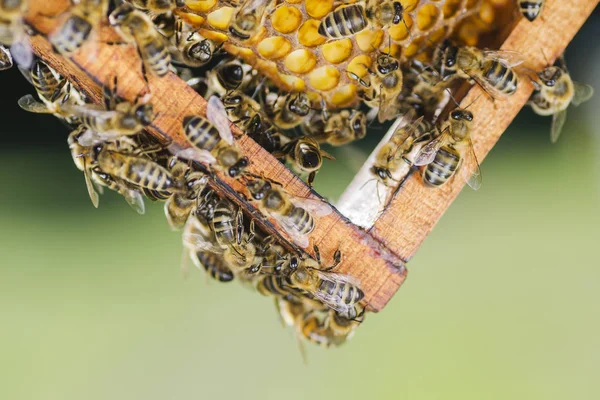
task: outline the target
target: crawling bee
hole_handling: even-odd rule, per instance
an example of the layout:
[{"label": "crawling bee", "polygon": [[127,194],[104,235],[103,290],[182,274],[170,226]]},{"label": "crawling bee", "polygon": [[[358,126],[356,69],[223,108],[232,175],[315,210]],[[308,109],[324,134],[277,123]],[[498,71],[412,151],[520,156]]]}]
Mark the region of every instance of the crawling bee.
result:
[{"label": "crawling bee", "polygon": [[446,41],[443,46],[437,50],[434,59],[434,64],[439,71],[441,78],[446,81],[450,81],[456,77],[473,81],[479,85],[492,96],[510,96],[516,92],[518,85],[518,77],[512,68],[521,64],[524,60],[523,56],[517,52],[505,50],[501,51],[483,50],[468,46],[458,47]]},{"label": "crawling bee", "polygon": [[426,120],[422,116],[414,122],[401,126],[396,129],[387,143],[381,147],[377,153],[375,161],[370,170],[377,180],[386,186],[390,186],[390,181],[396,181],[394,174],[403,163],[412,165],[412,163],[407,157],[416,145],[427,142],[431,140],[435,129],[432,123]]},{"label": "crawling bee", "polygon": [[541,14],[543,7],[545,3],[545,0],[519,0],[518,3],[520,11],[523,15],[527,19],[532,22]]},{"label": "crawling bee", "polygon": [[165,202],[164,209],[167,220],[172,229],[179,229],[183,227],[194,208],[200,206],[200,195],[203,189],[206,187],[207,179],[206,175],[198,171],[194,171],[185,163],[180,161],[174,156],[169,162],[168,168],[173,178],[185,182],[181,191],[172,193]]},{"label": "crawling bee", "polygon": [[423,179],[426,184],[433,187],[438,187],[446,183],[456,172],[462,164],[465,157],[470,157],[475,165],[475,170],[470,176],[467,181],[468,185],[476,191],[481,185],[481,174],[479,164],[473,148],[470,136],[473,118],[473,114],[465,109],[459,109],[452,110],[448,119],[442,127],[439,135],[421,148],[415,160],[414,165],[420,166],[427,165],[423,172]]},{"label": "crawling bee", "polygon": [[126,3],[124,3],[113,11],[109,16],[109,22],[119,33],[124,40],[135,43],[138,52],[142,61],[142,72],[144,79],[147,79],[146,71],[148,70],[158,77],[164,77],[169,71],[171,63],[171,59],[166,40],[156,29],[150,17]]},{"label": "crawling bee", "polygon": [[185,118],[183,123],[185,136],[192,147],[177,152],[178,157],[189,159],[210,164],[215,167],[226,172],[232,178],[240,176],[248,164],[248,159],[242,155],[236,143],[231,131],[227,114],[223,105],[218,97],[212,96],[209,100],[207,110],[207,120],[199,116],[189,116]]},{"label": "crawling bee", "polygon": [[219,46],[212,40],[204,37],[195,29],[182,20],[178,18],[175,22],[174,32],[171,41],[173,47],[171,54],[174,62],[181,64],[188,67],[200,67],[205,65],[210,62],[213,58],[214,53],[218,50]]},{"label": "crawling bee", "polygon": [[247,40],[258,31],[259,27],[261,27],[266,10],[271,6],[272,0],[244,0],[236,9],[236,10],[232,17],[229,27],[229,32],[237,38],[241,40]]},{"label": "crawling bee", "polygon": [[234,276],[232,271],[225,263],[223,259],[220,255],[206,251],[197,251],[199,252],[193,253],[192,260],[198,268],[202,268],[214,279],[220,282],[229,282],[233,280]]},{"label": "crawling bee", "polygon": [[333,156],[320,148],[319,144],[313,137],[304,137],[291,141],[282,146],[281,151],[276,151],[273,155],[278,158],[285,159],[298,174],[308,174],[307,184],[312,186],[316,174],[321,167],[323,158],[335,160]]},{"label": "crawling bee", "polygon": [[367,125],[367,117],[361,110],[350,110],[344,109],[338,111],[328,112],[326,117],[322,112],[316,112],[309,118],[305,119],[301,127],[304,133],[320,143],[327,143],[333,146],[341,146],[366,137]]},{"label": "crawling bee", "polygon": [[567,109],[570,104],[577,106],[587,101],[593,96],[594,90],[590,85],[581,84],[573,81],[568,72],[562,55],[558,61],[558,65],[554,66],[549,65],[537,74],[538,80],[533,80],[535,90],[528,103],[537,114],[544,116],[552,115],[551,142],[554,143],[558,140],[566,120],[567,113]]},{"label": "crawling bee", "polygon": [[81,0],[73,5],[61,15],[57,17],[63,21],[53,32],[49,34],[48,38],[55,51],[65,56],[68,56],[77,51],[86,43],[90,43],[94,44],[97,34],[98,28],[108,9],[108,0]]},{"label": "crawling bee", "polygon": [[305,93],[290,93],[286,96],[280,97],[275,93],[271,93],[276,96],[271,107],[273,114],[272,122],[279,128],[285,130],[293,129],[298,126],[304,121],[306,116],[311,112],[311,105],[309,100]]},{"label": "crawling bee", "polygon": [[171,11],[177,8],[184,7],[186,4],[186,0],[126,0],[130,3],[136,8],[149,14],[150,15],[154,15],[163,14]]},{"label": "crawling bee", "polygon": [[382,0],[367,0],[340,7],[332,11],[323,18],[318,28],[318,34],[332,40],[340,39],[353,36],[367,28],[374,29],[386,29],[392,25],[399,24],[403,19],[404,8],[400,1]]},{"label": "crawling bee", "polygon": [[259,209],[265,214],[270,215],[277,220],[286,232],[294,239],[295,243],[304,248],[308,246],[308,236],[314,229],[315,224],[313,214],[319,216],[324,216],[330,214],[332,210],[327,204],[319,200],[307,199],[301,199],[293,197],[288,194],[276,184],[264,179],[256,178],[247,182],[247,187],[253,199],[259,202]]}]

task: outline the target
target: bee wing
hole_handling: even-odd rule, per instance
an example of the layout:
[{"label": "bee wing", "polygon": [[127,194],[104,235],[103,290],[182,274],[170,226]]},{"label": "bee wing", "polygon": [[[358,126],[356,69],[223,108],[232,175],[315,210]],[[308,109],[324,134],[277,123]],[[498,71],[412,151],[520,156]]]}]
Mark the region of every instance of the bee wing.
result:
[{"label": "bee wing", "polygon": [[493,59],[503,64],[508,67],[513,67],[522,64],[525,60],[524,55],[516,51],[506,50],[483,50],[482,53],[484,57]]},{"label": "bee wing", "polygon": [[90,171],[86,164],[86,161],[84,157],[84,175],[86,186],[90,199],[92,203],[95,208],[98,208],[99,204],[99,196],[95,189],[95,188],[90,175]]},{"label": "bee wing", "polygon": [[288,217],[278,214],[271,214],[275,220],[276,219],[279,222],[281,226],[288,234],[297,245],[303,248],[307,248],[309,244],[309,239],[307,236],[300,233],[297,230],[289,221]]},{"label": "bee wing", "polygon": [[592,86],[575,82],[573,82],[575,91],[574,96],[571,102],[573,105],[578,106],[583,103],[587,101],[592,97],[594,93],[594,89]]},{"label": "bee wing", "polygon": [[14,43],[10,48],[10,52],[16,64],[24,68],[30,68],[33,62],[33,52],[29,40],[25,38]]},{"label": "bee wing", "polygon": [[22,97],[18,100],[18,105],[24,110],[30,112],[36,113],[49,114],[53,113],[53,111],[49,109],[46,105],[36,100],[32,95],[29,94]]},{"label": "bee wing", "polygon": [[142,215],[145,213],[145,204],[142,195],[137,190],[129,189],[125,189],[122,194],[125,199],[132,208],[138,213]]},{"label": "bee wing", "polygon": [[327,203],[319,199],[302,198],[294,197],[290,197],[291,201],[296,207],[300,207],[305,209],[309,212],[315,215],[320,216],[325,216],[331,214],[332,210],[331,206]]},{"label": "bee wing", "polygon": [[478,190],[481,186],[482,182],[482,176],[479,163],[476,155],[474,149],[472,142],[470,138],[468,138],[467,148],[467,158],[470,158],[472,160],[475,167],[473,171],[467,180],[467,184],[474,190]]},{"label": "bee wing", "polygon": [[216,158],[209,152],[205,150],[193,148],[186,148],[188,149],[181,150],[176,153],[176,157],[195,161],[206,164],[213,164],[216,162]]},{"label": "bee wing", "polygon": [[551,130],[551,143],[556,143],[563,129],[565,123],[566,121],[567,113],[566,109],[558,112],[553,115]]},{"label": "bee wing", "polygon": [[[319,300],[333,310],[343,313],[348,313],[354,305],[348,305],[340,302],[338,297],[321,290],[310,291],[318,301]],[[359,284],[357,280],[347,275],[320,271],[316,271],[321,280],[330,282],[334,284],[346,283],[358,287]]]},{"label": "bee wing", "polygon": [[447,130],[429,142],[420,150],[415,159],[414,165],[419,166],[430,164],[434,159],[439,149],[448,143],[449,138],[449,134]]},{"label": "bee wing", "polygon": [[208,102],[207,109],[207,117],[212,124],[216,127],[219,132],[220,136],[227,144],[232,145],[234,141],[233,135],[231,131],[230,124],[225,107],[221,101],[217,96],[211,96]]}]

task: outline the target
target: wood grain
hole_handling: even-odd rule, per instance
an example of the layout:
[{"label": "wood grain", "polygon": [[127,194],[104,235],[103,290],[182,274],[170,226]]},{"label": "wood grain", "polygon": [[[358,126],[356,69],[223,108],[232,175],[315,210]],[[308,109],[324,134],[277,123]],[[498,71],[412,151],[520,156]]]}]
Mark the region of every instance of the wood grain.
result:
[{"label": "wood grain", "polygon": [[[405,261],[409,261],[438,221],[465,185],[465,180],[457,176],[442,188],[434,189],[424,186],[420,173],[412,173],[395,194],[388,206],[375,223],[370,231],[374,238],[383,243]],[[542,50],[552,63],[561,54],[597,5],[599,0],[547,1],[542,16],[532,23],[524,19],[520,20],[502,46],[502,49],[518,51],[524,55],[528,61],[528,67],[538,71],[546,65]],[[481,162],[489,152],[529,98],[534,89],[528,79],[524,78],[520,80],[518,91],[507,100],[497,99],[494,103],[476,86],[472,88],[460,104],[464,107],[479,98],[469,109],[474,113],[474,121],[472,139],[477,157]],[[473,164],[460,167],[472,170]]]},{"label": "wood grain", "polygon": [[[63,75],[70,79],[74,85],[98,103],[101,99],[101,87],[111,81],[114,76],[118,77],[118,94],[128,100],[132,100],[141,93],[152,93],[151,102],[158,115],[147,132],[166,142],[172,142],[183,148],[188,146],[182,132],[183,117],[190,115],[206,115],[206,101],[172,72],[163,78],[150,77],[148,86],[143,80],[140,61],[134,48],[130,46],[109,45],[104,42],[116,36],[109,27],[101,27],[98,41],[85,45],[76,53],[67,59],[55,53],[44,36],[53,31],[60,22],[61,18],[48,18],[47,15],[57,15],[68,7],[68,2],[61,0],[49,0],[44,2],[33,2],[29,10],[28,23],[41,34],[32,38],[32,45],[36,54]],[[318,245],[325,263],[329,262],[338,247],[342,252],[343,262],[336,271],[351,275],[359,280],[370,309],[374,311],[381,310],[403,282],[407,272],[403,262],[385,247],[373,239],[363,230],[353,225],[333,208],[331,215],[315,217],[316,227],[310,235],[310,246],[306,251],[313,254],[312,245]],[[251,161],[249,171],[281,183],[287,192],[300,198],[322,199],[312,191],[297,177],[252,140],[234,128],[234,134],[240,135],[238,142],[243,152]],[[253,215],[257,215],[258,211],[242,197],[247,193],[243,184],[217,172],[218,179],[210,184],[219,194],[227,196]],[[292,248],[298,248],[284,231],[276,228],[277,222],[270,218],[260,219],[256,220],[265,231],[278,237]]]}]

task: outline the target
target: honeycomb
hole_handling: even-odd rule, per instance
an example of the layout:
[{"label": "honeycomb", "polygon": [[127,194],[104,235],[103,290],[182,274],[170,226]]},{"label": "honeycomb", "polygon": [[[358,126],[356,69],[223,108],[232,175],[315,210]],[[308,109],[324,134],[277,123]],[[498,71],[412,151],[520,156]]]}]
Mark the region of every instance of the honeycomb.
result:
[{"label": "honeycomb", "polygon": [[228,29],[239,2],[215,0],[191,0],[179,15],[199,28],[201,34],[208,38],[221,42],[225,41],[224,49],[245,60],[271,79],[277,85],[287,90],[306,91],[314,102],[323,98],[334,108],[355,105],[358,99],[356,77],[363,79],[372,63],[374,53],[378,51],[388,52],[401,60],[417,56],[454,33],[459,40],[470,45],[477,44],[481,35],[497,27],[497,15],[510,0],[405,0],[401,2],[404,8],[404,21],[385,30],[372,30],[368,28],[349,38],[330,40],[320,35],[317,30],[322,19],[330,12],[349,3],[331,0],[274,0],[266,10],[259,28],[249,39],[241,41],[229,33]]}]

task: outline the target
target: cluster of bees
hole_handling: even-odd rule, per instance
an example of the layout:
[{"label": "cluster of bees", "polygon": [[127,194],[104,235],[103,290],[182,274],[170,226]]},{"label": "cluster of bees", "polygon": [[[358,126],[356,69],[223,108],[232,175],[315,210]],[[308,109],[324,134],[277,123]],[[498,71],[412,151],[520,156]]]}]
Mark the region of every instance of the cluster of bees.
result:
[{"label": "cluster of bees", "polygon": [[[26,111],[56,115],[72,129],[67,139],[76,167],[83,172],[92,203],[97,206],[104,187],[120,193],[137,212],[144,213],[144,198],[165,202],[165,214],[172,229],[183,229],[183,245],[193,263],[219,282],[238,280],[273,298],[284,323],[294,328],[298,337],[326,346],[344,344],[364,319],[363,291],[352,277],[332,272],[343,259],[339,251],[334,254],[332,265],[323,264],[318,248],[314,247],[315,258],[290,250],[256,227],[253,216],[247,217],[235,203],[217,194],[212,185],[216,171],[244,183],[246,198],[264,215],[273,217],[300,247],[307,249],[317,216],[331,213],[331,206],[319,200],[299,199],[288,194],[279,183],[250,173],[247,168],[251,161],[245,156],[230,128],[231,123],[312,184],[324,159],[334,159],[321,145],[341,146],[365,138],[369,121],[383,122],[402,116],[405,123],[398,125],[388,141],[381,146],[370,169],[373,179],[386,186],[397,186],[400,167],[421,168],[424,185],[441,187],[460,171],[465,158],[475,158],[470,137],[474,115],[467,107],[444,110],[458,81],[467,81],[482,87],[493,99],[511,96],[524,76],[536,86],[529,103],[539,115],[553,115],[552,140],[559,138],[569,104],[579,104],[592,97],[592,87],[573,82],[562,60],[535,73],[517,68],[525,61],[517,52],[484,50],[447,40],[429,49],[429,56],[401,62],[385,49],[378,49],[365,77],[347,72],[359,89],[360,107],[334,109],[323,99],[316,101],[302,91],[286,91],[268,79],[256,68],[222,52],[222,43],[206,37],[183,16],[191,0],[130,0],[111,3],[107,0],[79,0],[57,18],[57,28],[46,36],[56,52],[66,57],[97,42],[100,24],[109,24],[119,35],[123,42],[112,44],[134,46],[141,58],[141,75],[160,77],[175,72],[208,101],[206,115],[187,115],[180,126],[188,146],[162,145],[144,131],[156,118],[150,92],[130,102],[119,97],[117,78],[104,88],[104,105],[94,104],[65,78],[31,53],[27,35],[34,34],[22,18],[27,8],[26,0],[0,0],[0,66],[8,68],[14,59],[37,93],[37,98],[26,94],[18,103]],[[361,32],[405,23],[403,1],[339,1],[337,7],[322,18],[316,31],[330,42],[353,36]],[[227,3],[234,9],[227,31],[239,40],[251,40],[267,14],[274,12],[280,1],[232,0]],[[544,1],[518,1],[523,14],[531,21],[540,13]],[[476,190],[482,184],[479,168],[465,180]]]}]

